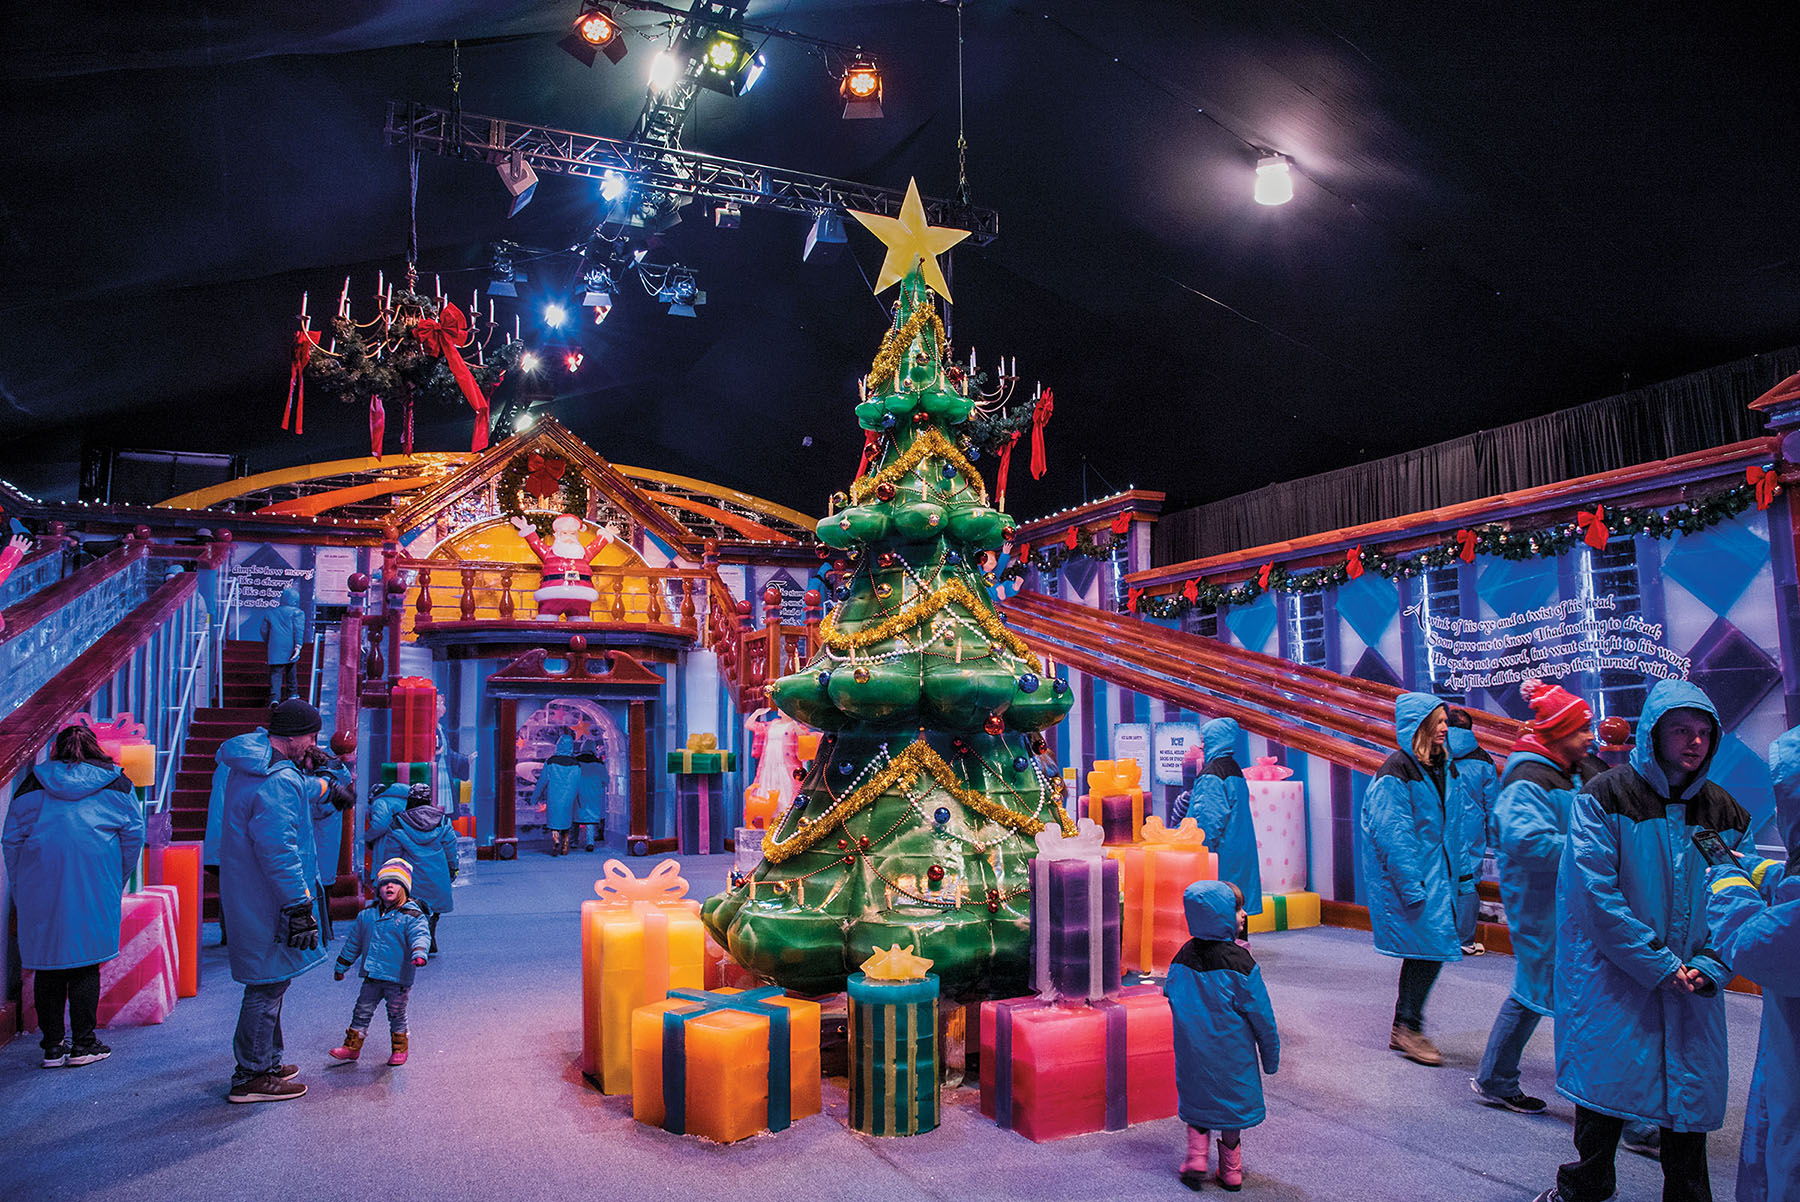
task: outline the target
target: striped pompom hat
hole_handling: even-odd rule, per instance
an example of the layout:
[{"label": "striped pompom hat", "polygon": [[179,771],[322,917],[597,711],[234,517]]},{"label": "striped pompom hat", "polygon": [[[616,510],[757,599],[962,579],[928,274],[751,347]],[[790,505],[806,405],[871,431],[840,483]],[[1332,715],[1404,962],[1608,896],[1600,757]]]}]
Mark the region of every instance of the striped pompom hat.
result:
[{"label": "striped pompom hat", "polygon": [[412,868],[409,862],[403,858],[395,857],[383,863],[376,877],[376,887],[390,881],[399,884],[410,897],[412,882]]},{"label": "striped pompom hat", "polygon": [[1542,739],[1555,739],[1587,729],[1592,723],[1592,710],[1588,703],[1560,686],[1539,680],[1530,680],[1522,683],[1520,691],[1532,708],[1534,714],[1527,726]]}]

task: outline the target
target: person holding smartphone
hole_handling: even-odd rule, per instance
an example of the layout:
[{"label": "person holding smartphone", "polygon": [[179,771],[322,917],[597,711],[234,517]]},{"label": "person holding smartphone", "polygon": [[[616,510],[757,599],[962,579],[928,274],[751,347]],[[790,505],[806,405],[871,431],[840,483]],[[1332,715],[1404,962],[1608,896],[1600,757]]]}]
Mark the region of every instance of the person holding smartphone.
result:
[{"label": "person holding smartphone", "polygon": [[1692,682],[1667,680],[1655,685],[1647,696],[1630,762],[1586,782],[1574,799],[1560,873],[1557,952],[1554,979],[1557,1089],[1576,1103],[1574,1134],[1578,1160],[1559,1166],[1556,1185],[1538,1196],[1538,1202],[1602,1202],[1616,1193],[1615,1154],[1626,1122],[1646,1122],[1660,1128],[1665,1202],[1711,1202],[1704,1136],[1724,1123],[1728,1071],[1725,1010],[1718,993],[1731,974],[1707,937],[1707,862],[1692,838],[1699,829],[1717,831],[1729,846],[1744,838],[1749,816],[1726,790],[1706,778],[1721,736],[1716,707]]}]

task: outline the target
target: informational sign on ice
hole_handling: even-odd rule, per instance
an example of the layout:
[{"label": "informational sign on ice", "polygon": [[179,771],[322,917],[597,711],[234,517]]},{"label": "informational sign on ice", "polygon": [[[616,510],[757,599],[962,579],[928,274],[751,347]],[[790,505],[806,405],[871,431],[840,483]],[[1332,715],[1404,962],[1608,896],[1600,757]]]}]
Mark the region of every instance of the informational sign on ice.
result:
[{"label": "informational sign on ice", "polygon": [[1621,611],[1617,595],[1606,594],[1561,600],[1530,609],[1478,619],[1425,614],[1417,603],[1404,609],[1423,634],[1433,678],[1447,688],[1460,691],[1511,685],[1527,679],[1558,680],[1575,673],[1610,671],[1625,672],[1654,679],[1687,679],[1691,661],[1663,644],[1664,627],[1636,612]]},{"label": "informational sign on ice", "polygon": [[1143,723],[1122,723],[1114,725],[1113,738],[1113,761],[1117,761],[1135,759],[1140,767],[1140,780],[1146,779],[1145,766],[1151,762],[1150,726]]},{"label": "informational sign on ice", "polygon": [[316,600],[323,604],[345,605],[349,604],[348,578],[358,570],[357,552],[354,548],[320,547],[315,554],[314,575]]},{"label": "informational sign on ice", "polygon": [[1166,722],[1156,724],[1153,733],[1154,775],[1156,784],[1178,786],[1184,784],[1184,761],[1189,749],[1201,745],[1199,727],[1196,723]]}]

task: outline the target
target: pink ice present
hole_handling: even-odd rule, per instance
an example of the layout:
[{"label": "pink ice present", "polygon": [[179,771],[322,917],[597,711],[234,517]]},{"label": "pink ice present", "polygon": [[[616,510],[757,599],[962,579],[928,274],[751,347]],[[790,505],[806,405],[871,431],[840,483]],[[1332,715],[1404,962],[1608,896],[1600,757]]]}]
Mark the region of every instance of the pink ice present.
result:
[{"label": "pink ice present", "polygon": [[[140,892],[123,896],[119,956],[101,965],[101,996],[98,1011],[98,1026],[107,1027],[157,1024],[163,1022],[173,1010],[177,995],[177,931],[178,893],[175,886],[151,886]],[[23,993],[23,1024],[26,1030],[38,1030],[33,987],[34,973],[26,972]]]},{"label": "pink ice present", "polygon": [[1259,853],[1262,889],[1265,893],[1280,894],[1305,891],[1308,885],[1307,834],[1304,783],[1291,777],[1291,770],[1276,764],[1273,757],[1259,757],[1256,764],[1244,770]]}]

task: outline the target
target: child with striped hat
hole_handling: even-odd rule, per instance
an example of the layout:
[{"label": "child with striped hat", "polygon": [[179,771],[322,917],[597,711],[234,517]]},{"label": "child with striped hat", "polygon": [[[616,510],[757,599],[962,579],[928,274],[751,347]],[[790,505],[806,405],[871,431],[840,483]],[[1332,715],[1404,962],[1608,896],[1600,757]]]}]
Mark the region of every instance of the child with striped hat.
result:
[{"label": "child with striped hat", "polygon": [[360,956],[362,982],[344,1044],[329,1051],[330,1056],[343,1063],[357,1060],[377,1002],[385,1002],[391,1037],[390,1067],[405,1064],[408,1053],[407,1005],[416,969],[426,963],[430,944],[430,927],[424,912],[409,897],[412,884],[412,866],[403,858],[392,858],[383,863],[376,877],[376,900],[358,914],[347,934],[335,966],[334,978],[341,981]]}]

